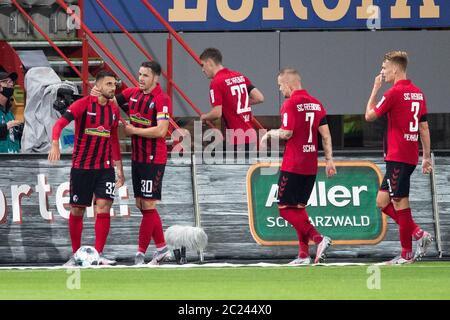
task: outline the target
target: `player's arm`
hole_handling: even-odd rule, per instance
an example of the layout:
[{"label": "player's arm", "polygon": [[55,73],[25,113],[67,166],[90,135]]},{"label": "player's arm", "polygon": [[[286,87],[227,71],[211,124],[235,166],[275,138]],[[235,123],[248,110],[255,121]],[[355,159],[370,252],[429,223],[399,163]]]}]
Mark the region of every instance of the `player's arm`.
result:
[{"label": "player's arm", "polygon": [[378,115],[375,111],[375,107],[377,104],[377,96],[380,89],[382,85],[382,76],[381,74],[376,77],[374,82],[373,89],[369,98],[366,108],[365,117],[366,121],[371,122],[375,121],[378,117]]},{"label": "player's arm", "polygon": [[260,148],[266,148],[268,138],[273,138],[285,140],[289,140],[293,135],[293,131],[295,127],[295,115],[293,114],[291,106],[286,102],[282,107],[281,115],[282,119],[281,127],[278,129],[268,131],[262,138],[260,142]]},{"label": "player's arm", "polygon": [[138,128],[129,123],[125,126],[125,130],[128,135],[135,135],[140,136],[146,138],[161,138],[165,137],[168,131],[169,127],[169,121],[167,120],[158,120],[157,122],[157,126],[148,128]]},{"label": "player's arm", "polygon": [[336,168],[333,160],[332,149],[332,140],[331,135],[328,124],[324,124],[319,126],[318,130],[322,138],[322,144],[324,151],[326,163],[326,175],[327,177],[331,177],[336,174]]},{"label": "player's arm", "polygon": [[293,133],[293,131],[291,130],[286,130],[281,128],[279,129],[271,130],[266,133],[263,137],[262,139],[266,140],[269,138],[276,138],[284,140],[288,140],[292,137]]},{"label": "player's arm", "polygon": [[79,100],[72,104],[64,114],[64,115],[57,120],[53,127],[52,132],[52,139],[51,148],[47,159],[51,162],[59,161],[60,157],[60,150],[59,141],[62,131],[71,121],[75,119],[83,112],[86,107],[84,103]]},{"label": "player's arm", "polygon": [[169,127],[169,122],[172,112],[172,104],[170,98],[164,97],[156,102],[156,115],[157,125],[153,127],[147,128],[137,128],[130,124],[125,125],[125,130],[127,134],[140,136],[146,138],[164,138],[167,134]]},{"label": "player's arm", "polygon": [[203,121],[213,121],[221,118],[222,116],[222,105],[216,105],[218,106],[214,106],[210,112],[205,113],[200,116],[200,120]]},{"label": "player's arm", "polygon": [[431,143],[428,122],[426,121],[421,121],[419,124],[419,130],[421,141],[423,153],[422,168],[422,172],[425,174],[431,173],[432,169],[431,154],[430,148]]},{"label": "player's arm", "polygon": [[252,105],[259,104],[264,102],[264,96],[260,90],[255,87],[251,87],[248,89],[249,95],[249,104]]},{"label": "player's arm", "polygon": [[222,116],[223,98],[222,87],[216,82],[212,82],[210,86],[210,102],[212,106],[212,110],[208,112],[201,115],[200,118],[201,121],[213,121],[221,118]]},{"label": "player's arm", "polygon": [[119,137],[118,131],[118,127],[114,126],[112,129],[111,133],[112,153],[112,158],[114,165],[116,169],[117,180],[115,184],[115,188],[119,188],[124,185],[125,180],[122,162],[121,155]]}]

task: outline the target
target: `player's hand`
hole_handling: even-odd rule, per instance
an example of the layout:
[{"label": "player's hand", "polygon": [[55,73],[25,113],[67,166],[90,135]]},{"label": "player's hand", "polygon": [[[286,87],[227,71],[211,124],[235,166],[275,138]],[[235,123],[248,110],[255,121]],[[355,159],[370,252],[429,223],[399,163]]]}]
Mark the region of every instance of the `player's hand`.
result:
[{"label": "player's hand", "polygon": [[204,122],[205,120],[206,122],[206,114],[201,114],[200,117],[200,121]]},{"label": "player's hand", "polygon": [[327,178],[331,178],[333,176],[337,174],[336,168],[334,163],[332,159],[328,160],[326,160],[326,174]]},{"label": "player's hand", "polygon": [[267,132],[261,139],[259,146],[260,150],[266,150],[267,148],[267,141],[269,137],[269,132]]},{"label": "player's hand", "polygon": [[375,79],[373,88],[378,91],[382,86],[383,82],[383,75],[380,73]]},{"label": "player's hand", "polygon": [[91,96],[95,96],[97,97],[101,96],[101,92],[99,90],[95,85],[91,90],[90,94]]},{"label": "player's hand", "polygon": [[425,174],[429,174],[431,173],[433,169],[432,167],[432,163],[430,158],[423,158],[422,165],[422,172]]},{"label": "player's hand", "polygon": [[131,124],[127,122],[125,122],[125,128],[124,126],[125,133],[129,136],[134,135],[135,133],[135,131],[136,127],[135,127]]},{"label": "player's hand", "polygon": [[57,141],[53,141],[52,144],[51,149],[48,156],[48,160],[53,163],[59,160],[60,160],[60,153],[59,142]]},{"label": "player's hand", "polygon": [[124,175],[122,171],[118,171],[117,176],[117,181],[115,183],[115,188],[118,189],[124,185],[125,179]]},{"label": "player's hand", "polygon": [[12,120],[8,122],[7,123],[7,129],[9,129],[16,126],[21,125],[19,124],[23,123],[17,120]]}]

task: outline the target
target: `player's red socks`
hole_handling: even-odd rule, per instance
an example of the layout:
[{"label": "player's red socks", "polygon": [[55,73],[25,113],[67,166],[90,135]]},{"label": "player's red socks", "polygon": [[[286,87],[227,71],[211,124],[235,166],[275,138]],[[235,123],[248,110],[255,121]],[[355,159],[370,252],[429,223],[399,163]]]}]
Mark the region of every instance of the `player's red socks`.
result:
[{"label": "player's red socks", "polygon": [[69,230],[72,246],[72,250],[74,254],[78,249],[79,249],[81,245],[81,241],[83,226],[83,215],[79,216],[76,216],[71,213],[70,212],[69,219]]},{"label": "player's red socks", "polygon": [[419,226],[414,223],[415,226],[413,230],[413,234],[412,234],[415,240],[419,240],[424,234],[424,230],[422,230]]},{"label": "player's red socks", "polygon": [[155,209],[151,209],[149,210],[141,210],[142,214],[142,218],[139,232],[138,251],[145,254],[146,251],[149,245],[151,240],[154,227],[153,220],[153,215],[157,214]]},{"label": "player's red socks", "polygon": [[153,229],[152,236],[154,241],[157,248],[161,248],[165,246],[166,246],[165,238],[164,237],[164,233],[161,220],[158,212],[155,208],[154,210],[154,214],[152,214],[153,222]]},{"label": "player's red socks", "polygon": [[397,210],[399,228],[400,234],[400,240],[402,248],[402,257],[405,259],[412,259],[412,235],[414,230],[416,226],[414,222],[412,217],[410,208],[405,208],[407,209]]},{"label": "player's red socks", "polygon": [[398,224],[398,215],[391,201],[386,207],[382,208],[382,212],[389,216],[390,217]]},{"label": "player's red socks", "polygon": [[304,234],[300,234],[297,230],[297,232],[299,239],[299,245],[300,243],[299,250],[299,257],[303,259],[309,257],[309,239],[308,235]]},{"label": "player's red socks", "polygon": [[[310,222],[305,208],[291,208],[287,208],[279,209],[281,217],[282,217],[287,221],[300,233],[305,236],[305,238],[311,239],[317,244],[321,242],[323,238],[317,231],[314,227]],[[304,242],[300,239],[299,240],[300,242]]]},{"label": "player's red socks", "polygon": [[110,221],[111,221],[109,212],[107,213],[97,213],[96,217],[95,226],[95,248],[98,252],[100,254],[102,253],[109,233],[110,227]]}]

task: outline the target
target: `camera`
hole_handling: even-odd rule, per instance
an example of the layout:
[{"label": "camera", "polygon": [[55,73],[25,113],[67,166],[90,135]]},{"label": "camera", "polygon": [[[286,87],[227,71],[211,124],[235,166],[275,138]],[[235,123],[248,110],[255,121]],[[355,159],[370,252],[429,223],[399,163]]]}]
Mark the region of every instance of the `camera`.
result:
[{"label": "camera", "polygon": [[63,115],[71,104],[82,97],[82,95],[74,94],[74,91],[70,89],[64,88],[60,88],[57,92],[57,97],[53,104],[53,108],[57,111],[62,115]]},{"label": "camera", "polygon": [[19,125],[13,127],[13,132],[15,139],[20,140],[22,136],[24,128],[24,123],[20,123]]}]

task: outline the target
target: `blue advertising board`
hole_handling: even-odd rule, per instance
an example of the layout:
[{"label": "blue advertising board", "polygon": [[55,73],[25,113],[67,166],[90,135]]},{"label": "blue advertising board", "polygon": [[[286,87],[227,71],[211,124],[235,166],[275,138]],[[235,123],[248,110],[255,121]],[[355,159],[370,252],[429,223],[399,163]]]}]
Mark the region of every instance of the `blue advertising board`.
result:
[{"label": "blue advertising board", "polygon": [[[178,31],[216,31],[233,30],[237,31],[266,30],[294,30],[307,29],[311,30],[336,29],[355,29],[359,30],[370,29],[427,28],[441,28],[450,27],[450,1],[446,0],[146,0]],[[100,0],[129,31],[151,32],[166,30],[139,0]],[[85,22],[94,32],[116,32],[120,31],[119,27],[108,17],[95,0],[85,0]]]}]

